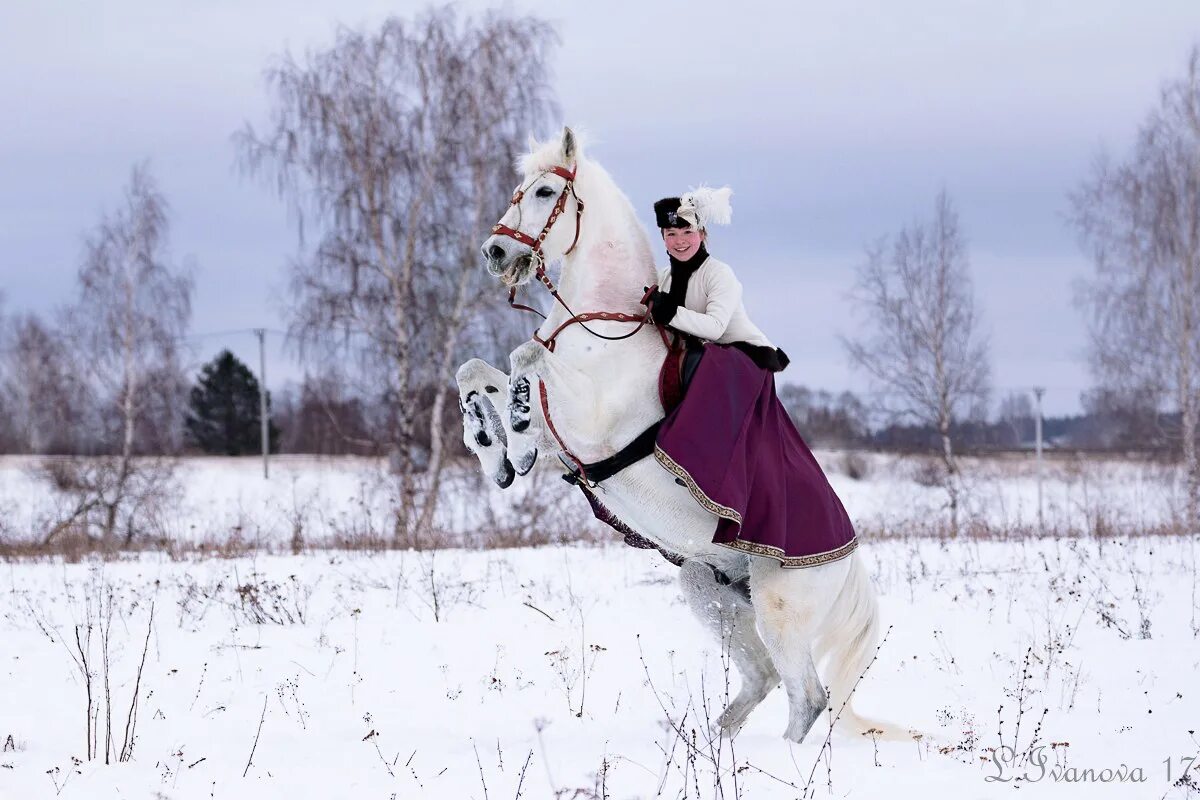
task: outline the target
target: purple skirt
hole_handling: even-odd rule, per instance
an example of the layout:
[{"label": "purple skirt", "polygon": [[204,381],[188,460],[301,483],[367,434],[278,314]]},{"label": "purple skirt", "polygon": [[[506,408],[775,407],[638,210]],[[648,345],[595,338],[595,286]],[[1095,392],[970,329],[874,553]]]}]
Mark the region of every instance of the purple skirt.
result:
[{"label": "purple skirt", "polygon": [[708,343],[681,404],[671,411],[658,432],[654,458],[688,488],[696,502],[719,518],[713,542],[749,554],[777,559],[783,567],[800,568],[832,562],[851,554],[857,546],[856,534],[845,509],[775,393],[774,376],[736,348]]}]

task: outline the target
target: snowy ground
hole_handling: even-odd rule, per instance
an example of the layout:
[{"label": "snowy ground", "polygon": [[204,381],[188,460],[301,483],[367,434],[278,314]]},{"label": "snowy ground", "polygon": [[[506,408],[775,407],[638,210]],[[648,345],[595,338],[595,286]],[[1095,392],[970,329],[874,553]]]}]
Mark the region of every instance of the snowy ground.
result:
[{"label": "snowy ground", "polygon": [[[0,564],[0,800],[35,798],[542,798],[979,798],[1011,796],[1149,798],[1200,797],[1200,791],[1175,783],[1200,753],[1200,604],[1195,540],[1179,536],[1139,536],[1179,515],[1178,475],[1170,467],[1113,460],[1052,459],[1046,466],[1045,515],[1048,530],[1085,532],[1083,538],[963,538],[953,542],[923,536],[945,519],[942,490],[924,485],[920,462],[866,455],[866,478],[852,480],[846,454],[817,453],[865,539],[859,551],[873,576],[890,633],[857,692],[858,711],[913,728],[920,737],[898,743],[835,735],[825,745],[825,721],[798,747],[782,741],[787,702],[779,689],[757,710],[732,744],[707,733],[739,679],[680,600],[674,568],[653,553],[622,547],[553,473],[539,475],[536,493],[500,492],[467,467],[451,474],[439,526],[471,544],[557,529],[567,540],[586,533],[609,545],[373,554],[333,549],[281,556],[298,525],[308,545],[387,532],[390,483],[377,460],[276,458],[267,482],[256,459],[188,459],[181,464],[177,496],[161,515],[163,536],[187,542],[262,544],[258,557],[175,561],[157,553],[117,562],[16,561]],[[1020,533],[1036,526],[1037,482],[1030,458],[968,461],[966,518],[979,530]],[[0,536],[36,541],[61,504],[23,458],[0,458]],[[89,758],[87,671],[91,673],[94,758]]]},{"label": "snowy ground", "polygon": [[[1185,538],[944,543],[913,538],[864,545],[890,633],[858,690],[858,710],[921,730],[922,740],[875,745],[867,738],[834,736],[824,752],[822,722],[801,746],[784,743],[785,699],[778,690],[755,712],[735,742],[709,741],[704,718],[718,714],[727,687],[720,653],[681,604],[672,567],[653,553],[615,546],[373,555],[331,552],[250,559],[174,562],[158,556],[104,564],[8,563],[0,574],[0,798],[494,798],[803,797],[908,798],[1062,797],[1173,798],[1189,796],[1187,786],[1169,786],[1200,752],[1195,543]],[[98,760],[86,761],[86,689],[76,662],[75,626],[104,620],[111,592],[109,643],[113,752],[122,750],[131,695],[138,695],[131,761],[104,766],[105,713],[99,713]],[[1045,764],[998,769],[990,749],[1002,744],[1046,757]],[[91,650],[95,703],[104,708],[100,627],[93,627]],[[145,646],[140,685],[134,683]]]}]

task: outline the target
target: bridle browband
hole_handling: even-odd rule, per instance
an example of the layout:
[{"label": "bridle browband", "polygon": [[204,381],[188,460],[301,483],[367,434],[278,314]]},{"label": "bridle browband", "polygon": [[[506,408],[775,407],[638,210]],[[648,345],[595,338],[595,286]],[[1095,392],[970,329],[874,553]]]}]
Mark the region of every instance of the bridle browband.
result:
[{"label": "bridle browband", "polygon": [[[535,330],[531,338],[553,353],[556,340],[561,332],[573,324],[578,324],[591,335],[605,340],[616,341],[633,337],[652,320],[648,298],[657,286],[649,287],[640,302],[647,307],[645,313],[640,315],[617,312],[596,311],[576,314],[561,296],[546,272],[542,247],[553,226],[564,211],[568,195],[574,196],[576,201],[576,229],[571,245],[564,251],[563,256],[570,254],[575,248],[579,241],[584,204],[574,187],[578,166],[578,162],[573,170],[558,165],[545,170],[515,191],[509,206],[518,206],[518,229],[520,225],[520,204],[529,188],[547,174],[554,174],[565,179],[566,183],[537,238],[497,222],[491,229],[492,234],[506,236],[530,247],[537,279],[571,316],[543,340]],[[589,481],[584,462],[572,453],[558,432],[549,413],[547,393],[544,382],[539,381],[539,400],[548,428],[565,455],[576,464],[579,472],[563,476],[570,482],[581,482],[585,486],[596,487],[596,482]],[[637,326],[630,332],[617,336],[609,336],[596,332],[585,324],[591,321],[622,322],[637,322]],[[536,309],[515,301],[517,286],[509,290],[508,304],[516,310],[532,312],[546,320],[547,316]],[[664,327],[655,325],[665,345],[670,349],[670,342]]]}]

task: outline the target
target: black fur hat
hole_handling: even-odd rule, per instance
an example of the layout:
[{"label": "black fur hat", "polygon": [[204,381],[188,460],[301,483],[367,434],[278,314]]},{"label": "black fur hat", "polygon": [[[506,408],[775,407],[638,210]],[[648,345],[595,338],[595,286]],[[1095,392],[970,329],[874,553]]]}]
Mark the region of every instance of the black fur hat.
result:
[{"label": "black fur hat", "polygon": [[665,198],[656,202],[654,206],[658,228],[677,228],[694,227],[705,231],[711,224],[722,225],[730,224],[732,217],[731,199],[732,191],[728,186],[717,189],[702,186],[693,189],[679,197]]},{"label": "black fur hat", "polygon": [[676,213],[681,205],[681,199],[678,197],[662,198],[653,205],[658,228],[684,228],[692,226],[689,221],[681,217]]}]

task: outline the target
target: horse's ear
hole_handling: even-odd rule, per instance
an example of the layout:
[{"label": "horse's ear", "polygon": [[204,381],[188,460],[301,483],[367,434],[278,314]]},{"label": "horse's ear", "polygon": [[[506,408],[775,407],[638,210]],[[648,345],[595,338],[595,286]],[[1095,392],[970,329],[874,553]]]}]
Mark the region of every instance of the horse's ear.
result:
[{"label": "horse's ear", "polygon": [[535,152],[539,147],[539,143],[536,137],[532,133],[528,135],[527,142],[528,152],[531,153]]},{"label": "horse's ear", "polygon": [[564,162],[568,164],[574,162],[577,156],[578,146],[576,136],[570,127],[563,127],[562,148]]}]

